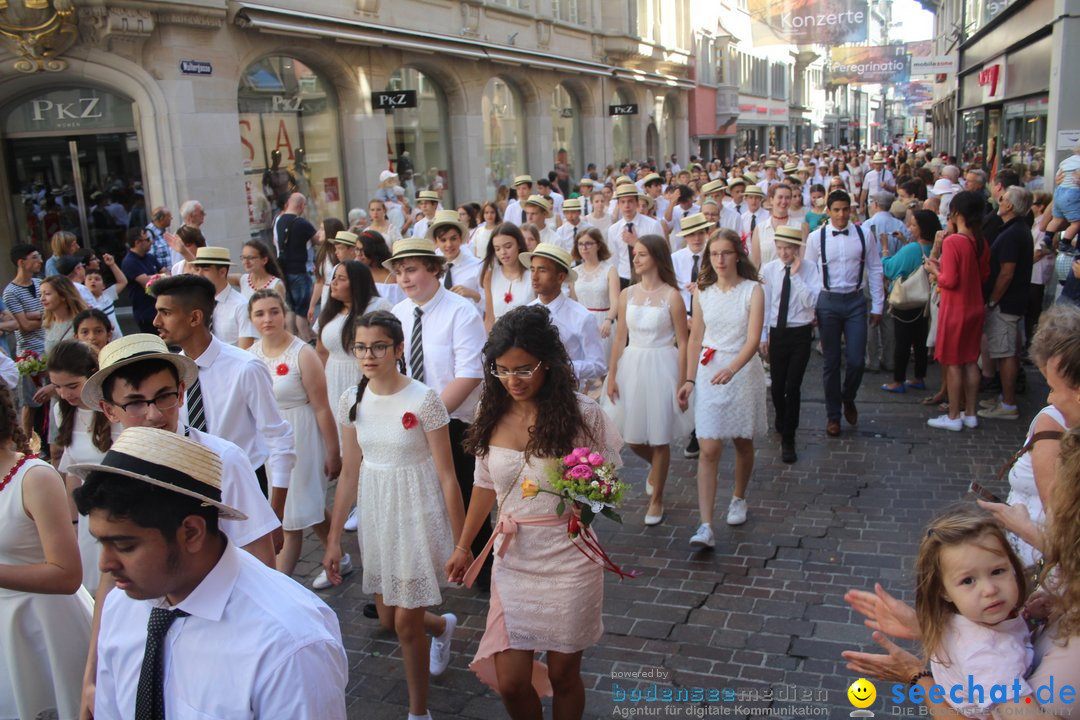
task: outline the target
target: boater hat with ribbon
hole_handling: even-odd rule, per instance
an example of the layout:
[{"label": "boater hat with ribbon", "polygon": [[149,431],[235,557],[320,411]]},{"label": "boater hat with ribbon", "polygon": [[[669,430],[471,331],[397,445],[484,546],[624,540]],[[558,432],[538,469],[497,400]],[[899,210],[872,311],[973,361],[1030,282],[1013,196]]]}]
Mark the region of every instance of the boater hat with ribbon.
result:
[{"label": "boater hat with ribbon", "polygon": [[418,193],[416,198],[417,202],[429,201],[430,202],[438,203],[440,199],[438,193],[434,191],[424,190]]},{"label": "boater hat with ribbon", "polygon": [[529,174],[516,176],[513,180],[513,186],[516,187],[520,185],[525,184],[531,185],[535,182]]},{"label": "boater hat with ribbon", "polygon": [[701,187],[701,194],[706,196],[718,192],[725,192],[727,185],[725,181],[721,179],[708,182]]},{"label": "boater hat with ribbon", "polygon": [[614,197],[618,199],[625,197],[639,197],[640,194],[636,186],[632,182],[623,184],[617,186],[614,193]]},{"label": "boater hat with ribbon", "polygon": [[335,237],[331,241],[331,243],[345,245],[351,247],[355,247],[357,244],[359,239],[356,234],[345,230],[343,230],[336,233]]},{"label": "boater hat with ribbon", "polygon": [[393,263],[408,258],[427,258],[441,263],[447,261],[444,256],[436,254],[434,242],[429,239],[410,238],[401,240],[394,243],[392,256],[383,263],[383,267],[393,272]]},{"label": "boater hat with ribbon", "polygon": [[680,231],[676,233],[677,236],[684,237],[698,232],[705,231],[715,226],[715,223],[708,221],[707,217],[702,213],[696,213],[681,218],[680,223]]},{"label": "boater hat with ribbon", "polygon": [[746,186],[745,196],[754,196],[764,198],[765,194],[759,185],[755,184],[750,184]]},{"label": "boater hat with ribbon", "polygon": [[216,265],[225,266],[236,265],[231,260],[231,255],[228,248],[215,246],[205,246],[197,249],[196,257],[192,262],[193,265]]},{"label": "boater hat with ribbon", "polygon": [[531,266],[532,257],[544,258],[553,261],[567,272],[567,279],[571,282],[575,281],[577,277],[576,272],[571,268],[573,260],[570,254],[560,246],[550,243],[539,243],[532,252],[520,253],[519,258],[522,265],[528,270]]},{"label": "boater hat with ribbon", "polygon": [[793,226],[779,226],[774,233],[774,242],[782,242],[801,246],[805,246],[801,229]]},{"label": "boater hat with ribbon", "polygon": [[462,241],[464,241],[469,237],[469,231],[468,226],[461,222],[457,210],[444,210],[436,213],[428,227],[425,237],[428,240],[434,240],[436,231],[440,228],[448,226],[458,228]]},{"label": "boater hat with ribbon", "polygon": [[582,212],[581,198],[567,198],[563,204],[563,211],[575,211]]},{"label": "boater hat with ribbon", "polygon": [[118,369],[128,365],[147,360],[163,360],[173,364],[176,369],[180,380],[186,387],[190,387],[198,377],[198,368],[194,361],[186,356],[169,352],[165,343],[159,336],[141,333],[125,336],[105,345],[99,353],[98,362],[100,369],[85,382],[81,394],[81,400],[86,407],[97,410],[103,398],[102,387],[106,379]]},{"label": "boater hat with ribbon", "polygon": [[199,500],[204,506],[217,508],[219,517],[234,520],[246,520],[247,516],[239,510],[223,503],[221,488],[222,466],[221,459],[205,446],[167,430],[145,427],[132,427],[123,431],[99,463],[75,464],[67,470],[84,479],[91,479],[97,474],[123,476]]}]

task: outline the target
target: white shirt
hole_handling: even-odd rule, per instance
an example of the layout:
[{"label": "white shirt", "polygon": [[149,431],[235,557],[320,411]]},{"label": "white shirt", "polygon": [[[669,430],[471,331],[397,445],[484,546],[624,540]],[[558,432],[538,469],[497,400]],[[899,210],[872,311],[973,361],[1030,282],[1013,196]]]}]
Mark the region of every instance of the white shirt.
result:
[{"label": "white shirt", "polygon": [[[681,219],[686,216],[692,215],[700,212],[700,207],[695,203],[688,209],[684,210],[681,204],[676,204],[672,210],[670,225],[665,220],[664,224],[669,232],[676,232],[680,227]],[[682,245],[682,238],[676,235],[671,238],[672,249],[677,251]],[[662,217],[658,212],[658,217]],[[641,233],[637,234],[640,238]]]},{"label": "white shirt", "polygon": [[259,337],[248,316],[246,299],[235,289],[227,283],[226,288],[215,296],[216,302],[213,313],[212,333],[224,343],[235,345],[240,337],[255,338]]},{"label": "white shirt", "polygon": [[92,307],[97,309],[104,313],[109,319],[112,325],[112,329],[111,340],[116,340],[123,336],[115,310],[115,302],[117,301],[118,295],[115,284],[104,289],[99,297],[94,297],[90,292],[90,298],[87,302],[88,307]]},{"label": "white shirt", "polygon": [[888,184],[895,187],[895,179],[892,174],[887,168],[880,170],[871,170],[864,175],[863,182],[863,187],[867,190],[868,198],[872,199],[875,194],[885,189],[885,185]]},{"label": "white shirt", "polygon": [[505,222],[509,222],[519,226],[526,222],[521,204],[517,198],[509,201],[507,205],[506,210],[503,217]]},{"label": "white shirt", "polygon": [[[803,258],[798,272],[792,275],[787,318],[787,327],[791,328],[809,325],[814,321],[818,294],[821,290],[820,277],[817,266]],[[763,281],[766,308],[765,327],[767,332],[777,326],[779,315],[779,308],[784,276],[784,263],[777,257],[764,265],[760,273]]]},{"label": "white shirt", "polygon": [[555,232],[555,243],[572,254],[574,242],[575,233],[581,233],[592,227],[583,215],[577,226],[571,225],[569,221],[564,222]]},{"label": "white shirt", "polygon": [[[405,339],[404,356],[408,365],[411,354],[411,339],[416,307],[422,308],[422,340],[424,360],[424,383],[441,395],[451,381],[457,378],[484,379],[481,352],[488,336],[475,304],[465,298],[450,292],[440,286],[435,295],[420,307],[409,297],[394,306],[393,313],[401,321]],[[450,413],[451,418],[471,423],[482,386],[477,386],[461,405]]]},{"label": "white shirt", "polygon": [[553,323],[559,331],[559,335],[569,356],[576,375],[579,381],[602,377],[606,373],[607,365],[595,317],[583,305],[562,293],[549,304],[543,304],[539,298],[532,301],[529,305],[541,305],[550,312]]},{"label": "white shirt", "polygon": [[187,428],[187,436],[215,453],[222,461],[221,491],[223,503],[239,510],[248,516],[244,521],[219,519],[219,527],[237,547],[242,548],[275,530],[281,525],[267,499],[262,493],[252,465],[242,450],[235,444],[220,437],[202,432],[194,428]]},{"label": "white shirt", "polygon": [[[822,278],[822,290],[836,293],[849,293],[863,286],[859,271],[863,263],[858,227],[851,223],[846,227],[847,235],[832,235],[836,229],[830,222],[809,234],[803,258],[817,266]],[[881,314],[884,300],[883,274],[879,244],[864,230],[865,244],[865,268],[871,296],[871,314]],[[828,288],[825,283],[826,273],[821,266],[821,236],[826,232],[826,251]]]},{"label": "white shirt", "polygon": [[419,220],[416,221],[412,227],[411,233],[411,237],[421,239],[425,238],[429,222],[428,218],[426,216],[422,216]]},{"label": "white shirt", "polygon": [[638,213],[629,221],[622,217],[612,224],[607,233],[607,244],[616,266],[619,277],[623,279],[630,279],[632,269],[628,252],[628,246],[622,239],[623,229],[628,223],[632,223],[635,235],[639,238],[645,235],[654,234],[664,237],[665,233],[663,227],[660,222],[654,218]]},{"label": "white shirt", "polygon": [[564,200],[564,196],[559,193],[552,190],[547,197],[547,199],[551,200],[553,204],[553,208],[552,219],[556,217],[561,220],[564,217],[562,211]]},{"label": "white shirt", "polygon": [[[672,254],[671,258],[677,280],[688,314],[691,310],[691,294],[687,287],[692,281],[692,273],[695,253],[688,247],[684,247]],[[698,272],[700,273],[708,261],[703,247],[697,254],[698,260]]]},{"label": "white shirt", "polygon": [[[300,720],[344,720],[348,664],[336,615],[322,600],[287,576],[269,568],[230,542],[216,565],[177,607],[190,614],[173,622],[163,643],[164,700],[166,713],[170,720],[284,718]],[[137,600],[116,589],[104,600],[98,644],[95,707],[95,717],[112,720],[133,720],[151,608],[169,608],[165,599]]]},{"label": "white shirt", "polygon": [[0,379],[7,385],[10,390],[14,390],[19,385],[20,379],[20,375],[16,364],[8,355],[6,351],[0,349]]},{"label": "white shirt", "polygon": [[596,227],[606,239],[607,232],[613,221],[610,215],[605,212],[601,217],[597,217],[592,213],[582,215],[582,223],[587,223],[593,227]]},{"label": "white shirt", "polygon": [[[444,265],[448,270],[452,265],[452,278],[453,286],[462,286],[478,293],[481,299],[476,304],[478,310],[482,312],[484,306],[483,297],[483,289],[481,285],[481,271],[483,267],[483,261],[475,256],[473,252],[463,247],[460,251],[458,256],[452,263],[448,262]],[[446,279],[444,275],[440,282],[444,283]]]},{"label": "white shirt", "polygon": [[[741,235],[745,234],[745,242],[749,249],[749,241],[753,231],[758,226],[769,222],[771,216],[769,211],[762,207],[756,213],[746,210],[742,213],[741,220]],[[753,219],[756,215],[756,221]]]},{"label": "white shirt", "polygon": [[742,217],[733,207],[721,206],[720,216],[718,223],[718,228],[724,228],[732,230],[741,235],[743,228]]},{"label": "white shirt", "polygon": [[288,422],[284,420],[276,403],[270,375],[264,363],[249,352],[223,342],[215,337],[204,352],[194,360],[199,369],[199,378],[204,405],[207,432],[235,443],[244,453],[253,468],[257,469],[265,464],[270,484],[274,487],[288,487],[289,479],[296,460],[294,434]]}]

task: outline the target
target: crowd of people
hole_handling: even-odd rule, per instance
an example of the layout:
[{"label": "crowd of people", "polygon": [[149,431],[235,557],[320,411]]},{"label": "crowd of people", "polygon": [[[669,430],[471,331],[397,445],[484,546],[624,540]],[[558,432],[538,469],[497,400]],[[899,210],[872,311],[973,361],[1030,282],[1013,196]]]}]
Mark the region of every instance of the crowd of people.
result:
[{"label": "crowd of people", "polygon": [[[518,176],[508,197],[444,208],[445,185],[417,191],[414,209],[388,169],[366,211],[311,223],[302,192],[286,196],[269,238],[244,242],[237,263],[228,247],[207,245],[200,203],[185,203],[176,233],[169,208],[153,208],[144,227],[130,228],[121,262],[63,229],[51,237],[48,263],[35,243],[16,244],[10,254],[17,273],[2,295],[19,362],[0,356],[0,514],[0,614],[8,620],[0,652],[0,717],[161,717],[195,711],[215,716],[344,717],[347,664],[337,617],[317,596],[291,580],[309,529],[324,549],[315,591],[340,585],[360,567],[368,614],[399,637],[412,718],[428,717],[428,677],[446,671],[459,618],[438,611],[449,583],[464,583],[490,595],[486,629],[471,667],[516,719],[541,717],[540,696],[551,695],[556,718],[580,717],[585,707],[580,656],[602,636],[603,565],[568,537],[562,502],[553,494],[526,491],[581,448],[618,467],[623,444],[648,464],[644,526],[662,525],[672,448],[697,462],[699,524],[685,535],[689,548],[708,552],[716,543],[715,507],[723,445],[731,443],[735,461],[725,519],[732,527],[747,522],[756,444],[769,440],[767,396],[783,463],[797,463],[802,384],[815,347],[822,355],[827,437],[859,422],[857,402],[867,370],[892,373],[875,393],[925,392],[930,428],[959,432],[984,420],[1015,420],[1025,361],[1047,374],[1053,404],[1036,417],[1009,476],[1019,501],[985,506],[985,515],[944,517],[929,534],[942,543],[924,549],[927,583],[948,572],[951,542],[1009,558],[1017,580],[1039,556],[1072,581],[1069,533],[1052,510],[1073,507],[1071,482],[1054,482],[1054,464],[1080,446],[1070,436],[1080,368],[1080,264],[1069,252],[1079,215],[1076,169],[1063,163],[1053,199],[1024,187],[1017,169],[959,168],[946,157],[888,147],[869,152],[815,149],[732,161],[630,164],[580,178]],[[921,626],[929,657],[944,657],[959,638],[937,596],[920,603],[916,623],[883,591],[851,600],[885,632]],[[138,332],[122,335],[114,307],[126,296]],[[909,663],[894,652],[888,658],[852,656],[856,667]],[[930,349],[943,370],[940,390],[927,391]],[[1010,612],[1023,597],[1021,582],[1006,595]],[[1075,635],[1068,605],[1059,632]]]}]

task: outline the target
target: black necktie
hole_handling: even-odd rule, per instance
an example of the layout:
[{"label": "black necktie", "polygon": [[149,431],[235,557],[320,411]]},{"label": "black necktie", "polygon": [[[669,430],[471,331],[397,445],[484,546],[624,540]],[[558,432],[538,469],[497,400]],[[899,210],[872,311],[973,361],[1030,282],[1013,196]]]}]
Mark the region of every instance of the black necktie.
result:
[{"label": "black necktie", "polygon": [[202,432],[207,432],[207,424],[205,418],[204,407],[200,381],[198,377],[187,391],[188,415],[188,425]]},{"label": "black necktie", "polygon": [[740,203],[735,206],[738,213],[739,211],[740,215],[742,212],[741,207],[741,203]]},{"label": "black necktie", "polygon": [[526,214],[524,209],[522,207],[521,214],[521,220],[519,224],[520,225],[521,225],[525,224],[526,220]]},{"label": "black necktie", "polygon": [[833,230],[832,233],[833,236],[843,235],[846,236],[848,235],[848,229],[844,228],[846,229],[840,230]]},{"label": "black necktie", "polygon": [[411,335],[410,346],[410,366],[412,377],[420,382],[424,382],[424,361],[422,339],[422,320],[423,310],[419,307],[414,308],[414,324]]},{"label": "black necktie", "polygon": [[700,259],[699,255],[695,254],[693,256],[693,263],[691,271],[691,282],[697,282],[699,273],[699,265]]},{"label": "black necktie", "polygon": [[[633,248],[631,245],[627,245],[627,252],[629,261],[631,266],[630,271],[631,277],[633,274]],[[625,226],[626,231],[633,233],[634,229],[634,226],[632,222],[627,222]]]},{"label": "black necktie", "polygon": [[453,263],[447,263],[446,270],[444,278],[444,287],[449,290],[453,287],[452,275],[452,271]]},{"label": "black necktie", "polygon": [[147,636],[143,660],[137,690],[135,713],[135,720],[165,720],[163,657],[164,640],[174,620],[190,615],[182,610],[168,610],[154,607],[151,611],[147,627]]},{"label": "black necktie", "polygon": [[778,330],[782,330],[786,329],[791,289],[790,266],[785,266],[784,271],[784,275],[780,297],[778,314],[776,326]]}]

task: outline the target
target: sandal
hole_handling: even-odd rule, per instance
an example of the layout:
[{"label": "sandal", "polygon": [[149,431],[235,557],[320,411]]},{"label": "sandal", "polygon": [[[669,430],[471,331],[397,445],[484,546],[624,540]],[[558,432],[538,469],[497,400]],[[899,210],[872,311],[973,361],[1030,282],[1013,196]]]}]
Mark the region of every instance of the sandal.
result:
[{"label": "sandal", "polygon": [[943,393],[939,393],[932,396],[925,398],[921,401],[923,405],[934,405],[942,402],[945,400],[945,396]]},{"label": "sandal", "polygon": [[896,385],[898,386],[893,387],[888,384],[883,384],[880,386],[880,390],[891,393],[902,394],[906,394],[906,389],[904,384]]},{"label": "sandal", "polygon": [[910,389],[915,390],[926,390],[926,386],[925,382],[919,381],[921,382],[905,381],[905,386]]}]

